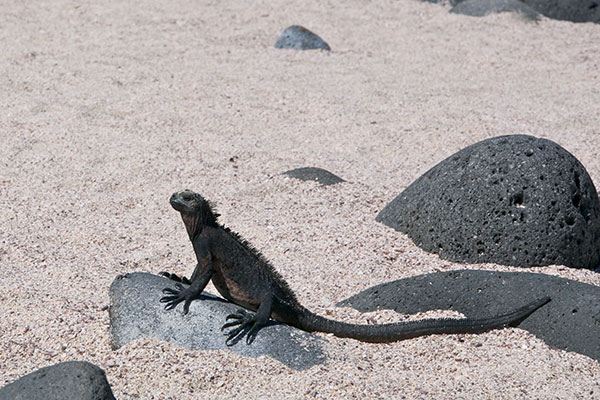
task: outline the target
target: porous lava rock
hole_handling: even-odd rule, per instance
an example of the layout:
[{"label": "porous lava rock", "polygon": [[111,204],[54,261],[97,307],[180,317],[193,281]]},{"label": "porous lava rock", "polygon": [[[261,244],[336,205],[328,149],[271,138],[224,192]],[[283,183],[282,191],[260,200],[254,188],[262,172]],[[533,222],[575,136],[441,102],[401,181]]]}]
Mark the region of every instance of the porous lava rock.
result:
[{"label": "porous lava rock", "polygon": [[39,369],[11,383],[0,389],[0,400],[62,400],[67,399],[90,400],[115,400],[114,396],[102,369],[88,362],[82,361],[68,361]]},{"label": "porous lava rock", "polygon": [[480,17],[495,13],[510,12],[514,13],[526,19],[535,21],[539,20],[539,14],[534,10],[519,0],[466,0],[461,2],[449,10],[452,13],[461,14],[471,16]]},{"label": "porous lava rock", "polygon": [[304,181],[315,181],[321,184],[321,186],[325,186],[334,184],[344,182],[344,180],[338,176],[326,170],[321,168],[311,167],[303,167],[284,172],[283,174],[287,175],[294,178]]},{"label": "porous lava rock", "polygon": [[324,49],[322,50],[330,51],[329,45],[317,35],[309,30],[301,26],[294,25],[285,29],[276,42],[274,46],[276,48],[287,48],[301,50]]},{"label": "porous lava rock", "polygon": [[376,220],[408,235],[419,247],[452,261],[473,263],[488,262],[521,267],[560,264],[576,268],[597,269],[600,259],[600,205],[596,189],[582,164],[564,148],[549,140],[523,135],[511,135],[487,139],[465,148],[436,165],[410,185],[378,214]]}]

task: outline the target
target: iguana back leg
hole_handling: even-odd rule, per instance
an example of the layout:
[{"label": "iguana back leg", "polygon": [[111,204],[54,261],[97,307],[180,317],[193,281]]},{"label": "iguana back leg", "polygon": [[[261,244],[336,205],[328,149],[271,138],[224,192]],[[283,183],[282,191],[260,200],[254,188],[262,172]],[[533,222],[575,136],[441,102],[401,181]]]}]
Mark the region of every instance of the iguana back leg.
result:
[{"label": "iguana back leg", "polygon": [[[226,342],[227,345],[232,345],[245,335],[247,344],[251,344],[255,339],[259,330],[267,324],[271,316],[272,304],[272,297],[268,296],[261,303],[256,313],[249,312],[243,309],[239,309],[236,313],[227,316],[225,320],[234,320],[231,322],[227,322],[222,326],[221,330],[232,327],[238,326],[229,333]],[[246,335],[245,330],[250,326],[249,330]]]}]

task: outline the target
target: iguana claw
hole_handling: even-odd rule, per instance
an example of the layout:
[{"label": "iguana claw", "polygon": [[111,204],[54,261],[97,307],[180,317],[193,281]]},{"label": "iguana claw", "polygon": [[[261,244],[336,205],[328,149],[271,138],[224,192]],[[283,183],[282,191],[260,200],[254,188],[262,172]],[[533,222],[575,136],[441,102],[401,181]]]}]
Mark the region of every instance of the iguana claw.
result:
[{"label": "iguana claw", "polygon": [[189,307],[191,303],[196,297],[193,290],[189,287],[185,289],[181,283],[176,283],[175,285],[176,289],[168,288],[163,289],[162,293],[169,295],[167,296],[163,296],[160,300],[161,303],[167,303],[164,308],[168,310],[174,309],[180,302],[185,301],[184,306],[183,313],[186,314],[189,312]]},{"label": "iguana claw", "polygon": [[181,277],[173,273],[170,273],[165,271],[161,271],[160,273],[159,271],[159,275],[163,276],[171,280],[182,283],[190,286],[191,282],[188,278],[184,277],[186,276],[181,276]]},{"label": "iguana claw", "polygon": [[[225,323],[221,328],[222,331],[227,328],[236,326],[238,327],[229,332],[225,343],[230,346],[236,343],[231,343],[232,339],[236,341],[246,335],[246,341],[248,345],[254,341],[258,332],[262,326],[258,321],[255,313],[250,313],[243,309],[239,309],[236,313],[230,314],[226,317],[226,321],[232,319],[235,321]],[[249,327],[251,327],[247,333],[243,332]]]}]

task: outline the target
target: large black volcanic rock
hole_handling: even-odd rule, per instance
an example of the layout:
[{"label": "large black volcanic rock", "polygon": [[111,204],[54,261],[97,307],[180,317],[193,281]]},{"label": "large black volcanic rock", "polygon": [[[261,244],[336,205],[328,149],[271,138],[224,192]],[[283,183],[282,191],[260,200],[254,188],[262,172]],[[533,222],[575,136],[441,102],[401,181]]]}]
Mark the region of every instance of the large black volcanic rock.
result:
[{"label": "large black volcanic rock", "polygon": [[474,263],[490,262],[521,267],[556,264],[579,268],[597,269],[600,259],[600,204],[596,190],[588,174],[580,162],[566,150],[552,141],[523,135],[512,135],[488,139],[467,147],[439,163],[415,181],[380,212],[376,220],[407,234],[419,247],[453,261]]},{"label": "large black volcanic rock", "polygon": [[91,400],[116,400],[106,378],[105,372],[100,368],[88,362],[82,361],[68,361],[39,369],[11,383],[0,389],[0,400],[59,400],[68,399]]}]

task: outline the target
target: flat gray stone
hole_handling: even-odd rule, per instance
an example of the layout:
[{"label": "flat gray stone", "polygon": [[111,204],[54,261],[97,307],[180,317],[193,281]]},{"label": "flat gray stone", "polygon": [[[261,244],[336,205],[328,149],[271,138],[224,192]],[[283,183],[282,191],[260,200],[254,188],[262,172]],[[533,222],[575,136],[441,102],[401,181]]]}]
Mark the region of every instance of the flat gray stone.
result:
[{"label": "flat gray stone", "polygon": [[526,330],[545,341],[549,345],[556,348],[576,352],[600,361],[600,287],[554,276],[523,272],[504,272],[469,270],[461,270],[422,275],[375,286],[340,302],[337,306],[351,306],[363,313],[383,309],[389,309],[397,312],[411,314],[437,309],[449,309],[458,311],[469,317],[476,317],[507,312],[544,296],[550,296],[552,300],[524,320],[518,327]]},{"label": "flat gray stone", "polygon": [[595,269],[600,264],[600,202],[595,188],[587,172],[580,162],[566,150],[552,141],[523,135],[513,135],[492,138],[471,145],[442,161],[421,176],[401,193],[378,214],[376,220],[406,234],[421,248],[452,261],[474,263],[488,262],[521,267],[561,264],[569,267]]},{"label": "flat gray stone", "polygon": [[330,46],[322,39],[320,37],[302,26],[294,25],[285,29],[283,33],[278,38],[274,46],[276,48],[287,48],[299,50],[305,50],[322,49],[330,52]]},{"label": "flat gray stone", "polygon": [[326,170],[320,168],[312,167],[303,167],[284,172],[283,174],[287,175],[294,178],[299,179],[303,181],[315,181],[319,183],[323,186],[332,185],[337,183],[344,182],[344,180],[336,175]]},{"label": "flat gray stone", "polygon": [[88,400],[116,400],[106,378],[104,371],[91,363],[83,361],[69,361],[42,368],[22,377],[0,389],[0,400],[63,400],[67,399]]},{"label": "flat gray stone", "polygon": [[175,282],[162,277],[146,273],[137,272],[118,276],[113,282],[110,288],[110,331],[112,348],[116,349],[136,339],[151,337],[166,341],[191,350],[229,350],[246,357],[255,357],[266,355],[278,360],[293,369],[302,370],[324,362],[325,356],[322,349],[323,339],[292,327],[274,322],[261,330],[252,345],[247,345],[244,339],[231,346],[225,344],[226,334],[219,329],[225,322],[226,316],[237,311],[240,307],[214,296],[206,295],[191,303],[189,314],[183,315],[181,304],[175,310],[166,311],[160,302],[163,288],[174,287]]},{"label": "flat gray stone", "polygon": [[524,19],[536,21],[540,19],[539,14],[529,6],[518,0],[466,0],[459,3],[449,10],[452,13],[480,17],[495,13],[510,12],[515,13],[524,18]]}]

